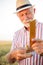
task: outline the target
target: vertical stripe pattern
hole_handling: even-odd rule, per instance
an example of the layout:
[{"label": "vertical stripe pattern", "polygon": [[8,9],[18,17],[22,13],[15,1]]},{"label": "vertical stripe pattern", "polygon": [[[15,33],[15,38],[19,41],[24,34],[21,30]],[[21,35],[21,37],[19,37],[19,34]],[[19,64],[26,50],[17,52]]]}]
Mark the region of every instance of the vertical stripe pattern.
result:
[{"label": "vertical stripe pattern", "polygon": [[[29,32],[24,28],[22,28],[22,29],[18,31],[15,33],[15,37],[14,37],[12,45],[11,50],[14,50],[14,48],[21,47],[25,47],[26,45],[26,44],[30,46],[30,40],[29,42],[30,38],[30,32]],[[34,55],[30,58],[25,59],[18,62],[19,64],[20,65],[43,65],[43,57],[38,54],[34,52]],[[43,24],[39,23],[36,22],[36,39],[43,39]]]},{"label": "vertical stripe pattern", "polygon": [[[39,23],[37,23],[36,28],[36,39],[42,39],[43,41],[43,24]],[[36,65],[43,65],[42,62],[43,61],[42,56],[39,55],[35,58],[37,58],[36,61],[37,59]],[[37,62],[38,62],[38,63],[37,64]]]}]

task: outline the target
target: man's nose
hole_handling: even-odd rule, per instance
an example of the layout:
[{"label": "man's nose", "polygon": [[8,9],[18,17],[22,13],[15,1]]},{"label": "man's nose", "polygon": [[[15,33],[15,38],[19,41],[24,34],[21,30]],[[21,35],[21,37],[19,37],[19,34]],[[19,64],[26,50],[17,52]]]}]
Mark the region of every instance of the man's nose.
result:
[{"label": "man's nose", "polygon": [[24,18],[27,19],[28,18],[26,14],[24,14]]}]

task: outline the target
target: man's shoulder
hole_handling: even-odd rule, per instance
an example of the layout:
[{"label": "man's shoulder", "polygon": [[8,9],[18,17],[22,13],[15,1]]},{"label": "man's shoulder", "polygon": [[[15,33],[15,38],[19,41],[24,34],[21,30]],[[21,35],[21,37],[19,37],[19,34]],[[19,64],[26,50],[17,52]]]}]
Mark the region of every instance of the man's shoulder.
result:
[{"label": "man's shoulder", "polygon": [[36,24],[43,24],[43,22],[36,20]]},{"label": "man's shoulder", "polygon": [[41,23],[41,22],[36,20],[36,26],[43,25],[43,23]]}]

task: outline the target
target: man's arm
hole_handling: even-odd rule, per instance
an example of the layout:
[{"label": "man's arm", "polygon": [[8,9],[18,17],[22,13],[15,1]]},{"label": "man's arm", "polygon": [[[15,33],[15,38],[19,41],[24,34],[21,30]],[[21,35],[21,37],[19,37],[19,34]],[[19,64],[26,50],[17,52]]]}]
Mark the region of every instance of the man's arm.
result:
[{"label": "man's arm", "polygon": [[7,61],[10,63],[14,63],[16,60],[13,56],[12,52],[9,52],[6,56]]},{"label": "man's arm", "polygon": [[15,50],[14,50],[7,54],[7,58],[8,62],[13,63],[13,62],[22,60],[28,58],[32,56],[32,54],[28,54],[26,53],[26,49],[18,49],[20,50],[17,49]]}]

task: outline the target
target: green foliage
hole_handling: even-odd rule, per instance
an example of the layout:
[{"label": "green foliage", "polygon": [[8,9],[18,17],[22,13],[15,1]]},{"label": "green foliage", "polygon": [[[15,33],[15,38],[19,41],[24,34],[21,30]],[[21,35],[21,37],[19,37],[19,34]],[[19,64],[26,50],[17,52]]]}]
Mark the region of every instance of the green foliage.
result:
[{"label": "green foliage", "polygon": [[6,59],[6,56],[5,55],[10,51],[11,45],[12,44],[0,44],[0,65],[17,65],[17,62],[12,64],[8,63]]}]

